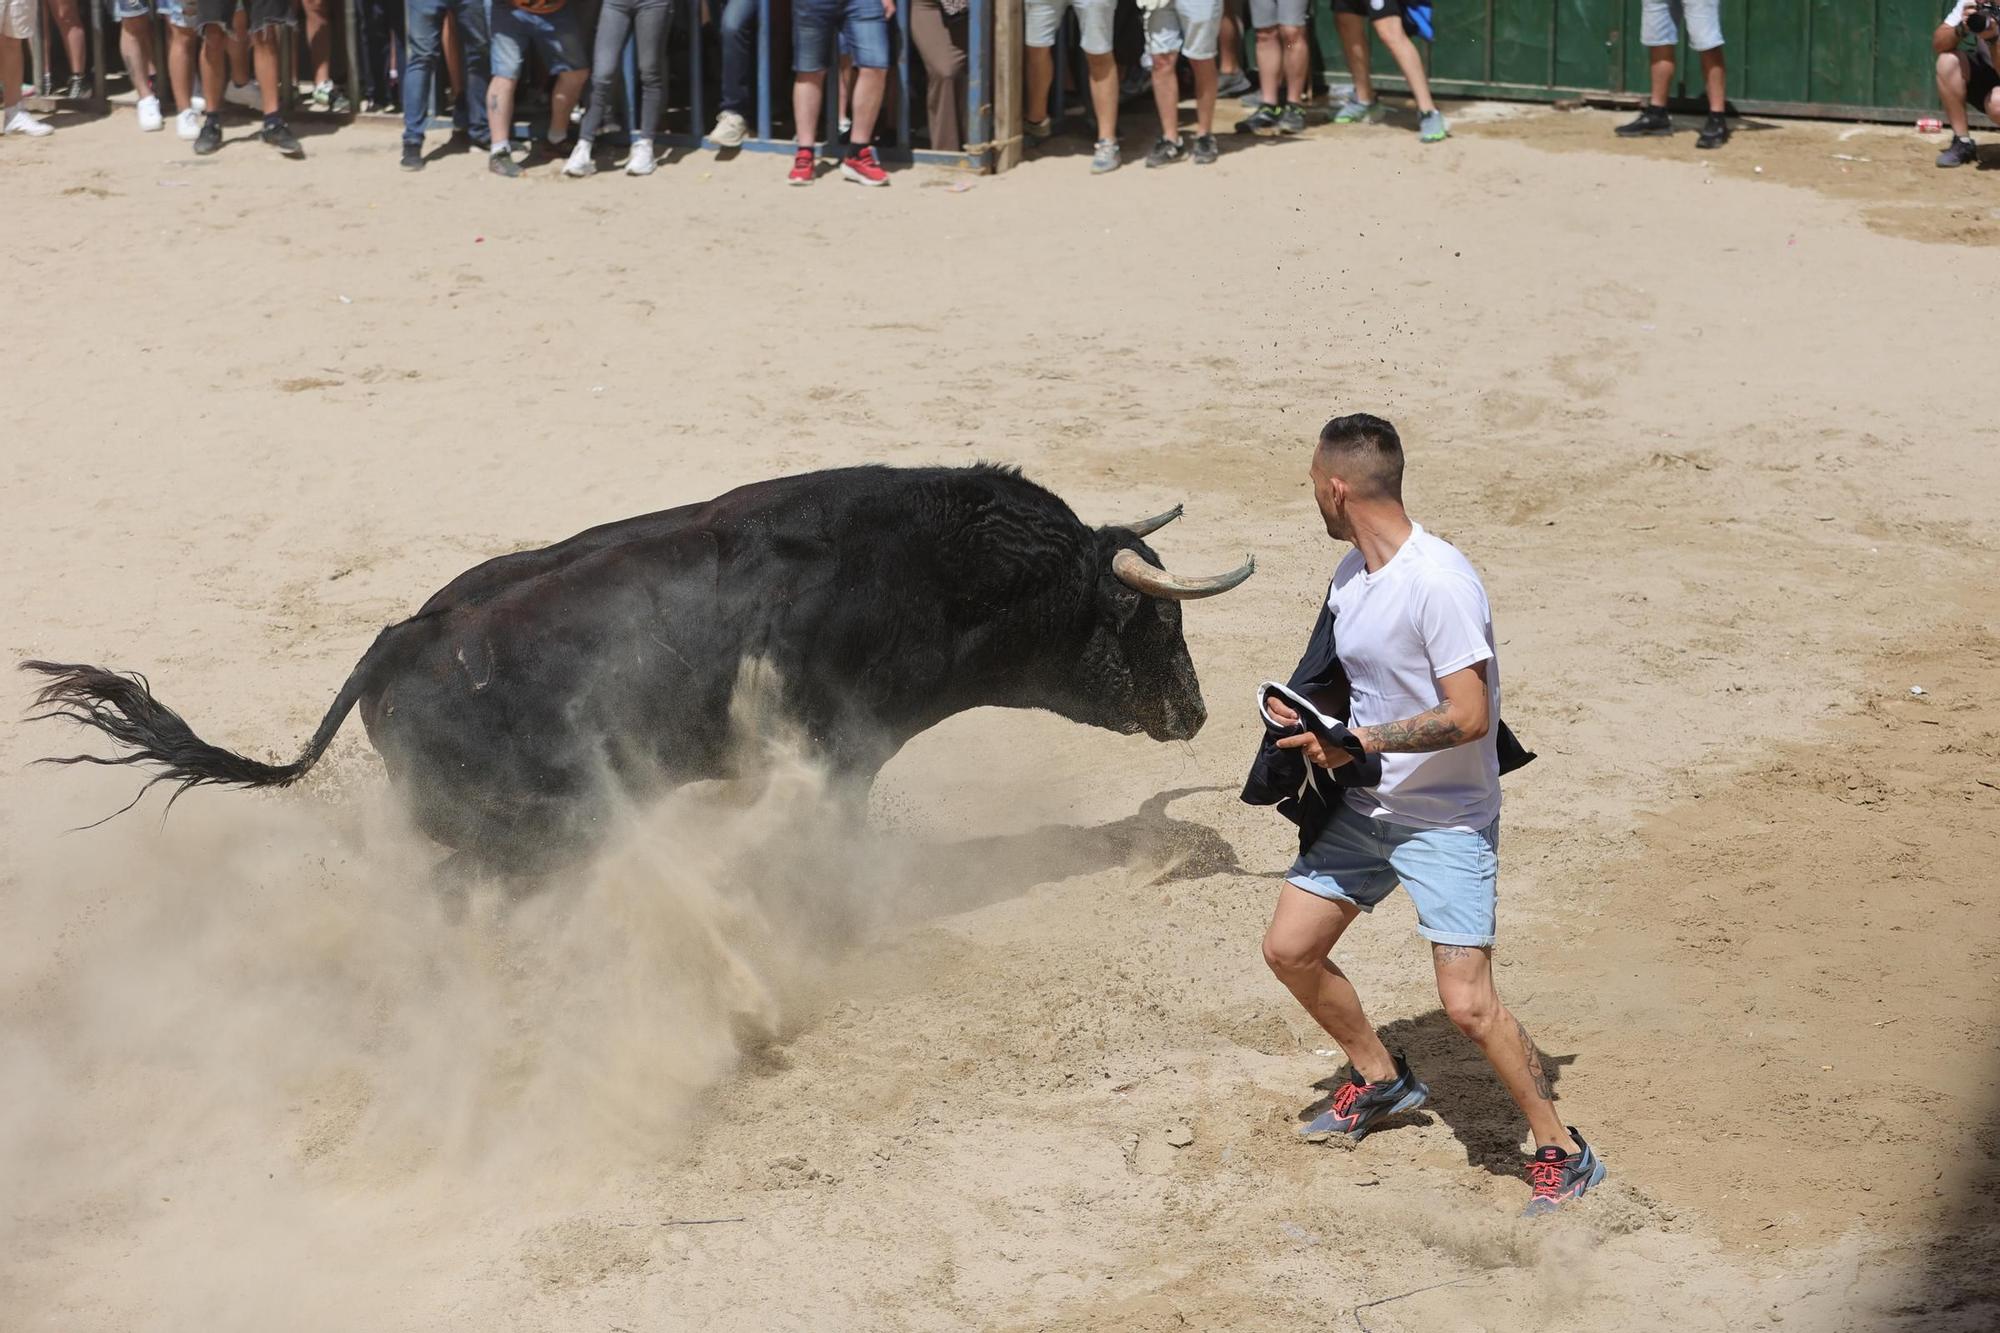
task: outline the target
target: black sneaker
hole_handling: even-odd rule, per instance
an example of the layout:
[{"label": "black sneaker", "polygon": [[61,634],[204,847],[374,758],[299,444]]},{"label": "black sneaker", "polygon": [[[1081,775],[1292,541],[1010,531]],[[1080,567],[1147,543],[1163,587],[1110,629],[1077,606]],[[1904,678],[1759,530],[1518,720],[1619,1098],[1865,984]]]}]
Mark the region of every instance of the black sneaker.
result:
[{"label": "black sneaker", "polygon": [[1621,137],[1636,137],[1672,135],[1673,125],[1665,107],[1647,104],[1642,106],[1638,116],[1633,120],[1616,128],[1615,133]]},{"label": "black sneaker", "polygon": [[220,116],[211,112],[205,118],[193,147],[194,154],[206,156],[217,152],[222,145],[224,133]]},{"label": "black sneaker", "polygon": [[490,142],[474,138],[467,129],[454,129],[444,148],[445,152],[453,154],[464,154],[476,149],[490,152]]},{"label": "black sneaker", "polygon": [[261,140],[276,149],[284,156],[290,159],[303,159],[305,155],[304,149],[288,126],[281,120],[275,123],[266,125],[260,132]]},{"label": "black sneaker", "polygon": [[1720,147],[1729,140],[1731,133],[1726,117],[1720,113],[1710,113],[1703,125],[1696,142],[1697,150],[1707,150]]},{"label": "black sneaker", "polygon": [[1279,134],[1290,136],[1302,133],[1306,127],[1304,108],[1296,104],[1289,104],[1282,109],[1279,119]]},{"label": "black sneaker", "polygon": [[1581,1134],[1572,1127],[1568,1131],[1578,1146],[1577,1153],[1567,1154],[1553,1145],[1540,1148],[1528,1164],[1527,1171],[1534,1193],[1521,1215],[1538,1216],[1555,1212],[1564,1204],[1578,1198],[1605,1179],[1606,1169]]},{"label": "black sneaker", "polygon": [[489,153],[489,170],[494,174],[508,178],[519,178],[522,174],[522,168],[513,158],[510,152],[503,150],[494,150]]},{"label": "black sneaker", "polygon": [[1147,155],[1146,164],[1148,168],[1164,167],[1182,161],[1187,155],[1178,136],[1172,139],[1160,137]]},{"label": "black sneaker", "polygon": [[1196,136],[1192,142],[1191,157],[1196,165],[1209,165],[1215,163],[1219,156],[1219,147],[1213,133]]},{"label": "black sneaker", "polygon": [[1395,1062],[1397,1074],[1394,1079],[1367,1084],[1356,1071],[1336,1090],[1331,1106],[1299,1131],[1303,1137],[1317,1141],[1334,1134],[1345,1134],[1355,1143],[1362,1141],[1384,1118],[1420,1107],[1428,1097],[1428,1087],[1414,1078],[1403,1056],[1398,1055]]},{"label": "black sneaker", "polygon": [[73,74],[60,96],[62,100],[88,100],[93,94],[93,85],[87,77],[81,74]]},{"label": "black sneaker", "polygon": [[424,155],[423,145],[421,141],[407,141],[403,144],[400,164],[402,171],[415,172],[424,170],[427,164]]},{"label": "black sneaker", "polygon": [[1235,131],[1240,134],[1251,134],[1268,137],[1280,134],[1281,112],[1279,107],[1266,103],[1260,105],[1250,116],[1236,123]]},{"label": "black sneaker", "polygon": [[1950,168],[1978,163],[1978,151],[1974,140],[1967,136],[1954,136],[1951,141],[1936,159],[1936,166],[1940,168]]}]

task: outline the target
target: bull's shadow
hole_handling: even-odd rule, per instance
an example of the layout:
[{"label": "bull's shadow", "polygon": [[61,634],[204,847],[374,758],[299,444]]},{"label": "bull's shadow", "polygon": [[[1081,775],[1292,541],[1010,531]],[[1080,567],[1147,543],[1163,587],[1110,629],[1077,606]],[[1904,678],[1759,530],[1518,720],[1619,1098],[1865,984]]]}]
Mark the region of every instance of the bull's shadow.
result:
[{"label": "bull's shadow", "polygon": [[1168,807],[1179,798],[1225,788],[1193,787],[1160,792],[1146,800],[1135,814],[1113,822],[1091,826],[1051,824],[1021,833],[935,843],[912,843],[888,833],[871,834],[906,865],[905,873],[896,877],[894,918],[945,917],[1016,897],[1036,886],[1120,867],[1159,868],[1153,882],[1174,882],[1242,872],[1234,847],[1209,825],[1172,817]]},{"label": "bull's shadow", "polygon": [[[1369,1137],[1394,1133],[1411,1126],[1443,1121],[1464,1149],[1468,1164],[1510,1179],[1522,1174],[1524,1118],[1475,1043],[1460,1033],[1441,1008],[1420,1016],[1393,1021],[1378,1032],[1390,1052],[1406,1054],[1414,1073],[1431,1089],[1423,1109],[1387,1121]],[[1348,1079],[1352,1067],[1344,1064],[1338,1072],[1312,1085],[1326,1094],[1298,1113],[1300,1123],[1310,1121],[1330,1106],[1333,1092]],[[1552,1055],[1538,1048],[1544,1070],[1560,1104],[1560,1080],[1564,1069],[1579,1058],[1576,1054]]]}]

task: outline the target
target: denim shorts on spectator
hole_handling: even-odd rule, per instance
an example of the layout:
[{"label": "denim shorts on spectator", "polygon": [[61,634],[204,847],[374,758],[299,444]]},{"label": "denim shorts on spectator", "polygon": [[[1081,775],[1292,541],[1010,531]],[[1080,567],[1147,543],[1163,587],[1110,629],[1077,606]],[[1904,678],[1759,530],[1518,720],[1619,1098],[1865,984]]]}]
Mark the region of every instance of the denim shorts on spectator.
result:
[{"label": "denim shorts on spectator", "polygon": [[1172,0],[1146,15],[1147,51],[1154,56],[1163,58],[1183,53],[1189,60],[1214,60],[1218,55],[1222,0]]},{"label": "denim shorts on spectator", "polygon": [[589,61],[577,5],[565,4],[551,12],[534,13],[497,0],[492,7],[491,72],[493,77],[518,80],[526,63],[527,53],[533,50],[547,74],[558,75],[588,68]]},{"label": "denim shorts on spectator", "polygon": [[1496,927],[1498,818],[1482,830],[1418,827],[1367,817],[1342,800],[1314,843],[1292,866],[1286,882],[1329,901],[1345,901],[1369,912],[1401,883],[1417,909],[1419,935],[1433,943],[1487,948],[1494,943]]},{"label": "denim shorts on spectator", "polygon": [[1641,0],[1641,41],[1647,47],[1667,47],[1678,45],[1681,29],[1685,27],[1690,48],[1699,53],[1723,47],[1724,40],[1720,19],[1720,0]]},{"label": "denim shorts on spectator", "polygon": [[796,0],[794,11],[794,71],[800,74],[821,73],[833,65],[837,44],[849,54],[858,68],[887,69],[890,65],[890,36],[881,0]]},{"label": "denim shorts on spectator", "polygon": [[1076,12],[1081,32],[1081,47],[1087,54],[1106,55],[1113,53],[1116,0],[1025,0],[1024,20],[1025,46],[1037,48],[1055,47],[1065,10],[1072,9]]},{"label": "denim shorts on spectator", "polygon": [[150,17],[156,12],[172,26],[181,29],[191,29],[198,26],[194,0],[106,0],[106,10],[114,21],[121,22]]}]

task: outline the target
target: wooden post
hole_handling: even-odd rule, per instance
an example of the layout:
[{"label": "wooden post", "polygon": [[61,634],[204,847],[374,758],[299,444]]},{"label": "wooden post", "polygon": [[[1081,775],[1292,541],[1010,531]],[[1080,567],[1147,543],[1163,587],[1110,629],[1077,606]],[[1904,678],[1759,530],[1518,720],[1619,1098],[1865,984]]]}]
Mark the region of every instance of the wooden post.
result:
[{"label": "wooden post", "polygon": [[1023,31],[1023,0],[996,0],[992,101],[994,109],[993,138],[997,147],[993,168],[996,173],[1010,170],[1022,162]]}]

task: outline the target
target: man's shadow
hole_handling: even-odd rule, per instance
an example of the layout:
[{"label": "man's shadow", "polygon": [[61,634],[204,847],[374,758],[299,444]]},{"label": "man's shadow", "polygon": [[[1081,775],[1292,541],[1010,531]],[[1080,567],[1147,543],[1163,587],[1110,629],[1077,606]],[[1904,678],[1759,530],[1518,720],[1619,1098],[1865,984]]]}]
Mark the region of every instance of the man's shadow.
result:
[{"label": "man's shadow", "polygon": [[[1498,1176],[1515,1177],[1522,1171],[1524,1118],[1475,1043],[1458,1031],[1441,1008],[1416,1017],[1396,1020],[1378,1031],[1390,1052],[1407,1055],[1413,1073],[1430,1088],[1430,1096],[1422,1109],[1390,1119],[1370,1137],[1442,1120],[1462,1145],[1468,1162]],[[1327,1094],[1297,1114],[1301,1123],[1310,1121],[1331,1106],[1333,1092],[1348,1079],[1352,1067],[1345,1065],[1336,1073],[1313,1084]],[[1541,1064],[1552,1088],[1557,1086],[1563,1070],[1579,1058],[1574,1054],[1557,1056],[1540,1051]]]}]

